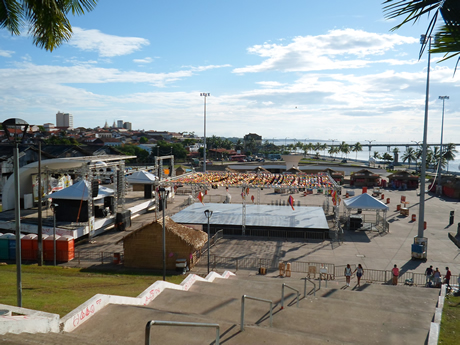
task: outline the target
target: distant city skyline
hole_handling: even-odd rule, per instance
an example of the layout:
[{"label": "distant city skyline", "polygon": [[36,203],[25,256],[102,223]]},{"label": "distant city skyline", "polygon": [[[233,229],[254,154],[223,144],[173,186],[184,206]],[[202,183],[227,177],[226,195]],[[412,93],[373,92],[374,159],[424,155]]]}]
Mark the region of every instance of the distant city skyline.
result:
[{"label": "distant city skyline", "polygon": [[[408,142],[422,139],[427,60],[427,52],[418,60],[420,34],[425,33],[428,21],[424,20],[393,32],[389,30],[399,22],[385,20],[381,3],[365,0],[317,2],[293,0],[287,4],[268,0],[263,3],[239,1],[223,2],[207,1],[198,3],[182,0],[158,3],[146,0],[137,0],[137,6],[128,6],[120,0],[98,2],[96,9],[84,16],[71,18],[74,34],[70,41],[51,53],[36,48],[27,36],[12,37],[0,29],[0,105],[5,118],[19,117],[33,124],[47,124],[60,109],[74,115],[74,127],[102,127],[106,120],[132,123],[134,129],[180,132],[194,132],[199,136],[203,135],[203,100],[199,92],[211,92],[207,100],[207,136],[239,137],[254,131],[264,138],[335,138],[339,141],[353,141]],[[454,74],[455,59],[437,64],[442,56],[432,54],[428,142],[439,142],[442,104],[438,96],[450,96],[445,105],[444,142],[454,142],[460,127],[460,101],[457,96],[460,85],[460,73]]]}]

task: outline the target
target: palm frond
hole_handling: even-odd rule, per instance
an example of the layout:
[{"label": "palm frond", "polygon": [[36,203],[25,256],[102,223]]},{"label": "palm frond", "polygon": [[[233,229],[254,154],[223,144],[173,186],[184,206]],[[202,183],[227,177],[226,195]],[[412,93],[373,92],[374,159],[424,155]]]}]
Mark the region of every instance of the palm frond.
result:
[{"label": "palm frond", "polygon": [[14,0],[0,0],[0,29],[5,28],[14,35],[20,35],[20,27],[23,25],[22,7],[18,1]]}]

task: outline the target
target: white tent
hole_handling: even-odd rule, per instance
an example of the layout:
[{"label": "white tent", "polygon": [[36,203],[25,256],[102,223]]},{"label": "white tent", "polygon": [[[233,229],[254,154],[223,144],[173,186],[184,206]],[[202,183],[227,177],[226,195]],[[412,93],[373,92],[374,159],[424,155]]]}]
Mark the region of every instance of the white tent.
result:
[{"label": "white tent", "polygon": [[137,171],[139,172],[135,172],[127,177],[127,179],[128,183],[133,184],[152,184],[159,179],[158,178],[158,177],[148,172],[144,171]]},{"label": "white tent", "polygon": [[[71,186],[51,194],[47,195],[45,198],[61,199],[70,200],[82,200],[87,201],[89,196],[88,189],[90,185],[88,181],[83,180],[76,183]],[[114,190],[103,186],[99,186],[98,196],[93,199],[100,199],[105,197],[114,195]]]},{"label": "white tent", "polygon": [[344,205],[346,209],[354,209],[373,210],[377,210],[388,211],[389,207],[380,201],[366,193],[350,198],[344,200]]},{"label": "white tent", "polygon": [[[344,206],[346,210],[347,214],[347,227],[350,228],[350,218],[352,209],[365,210],[375,210],[376,212],[375,224],[377,227],[382,228],[384,232],[387,232],[389,228],[388,222],[386,220],[386,214],[389,209],[389,207],[377,199],[373,197],[366,193],[350,198],[344,200]],[[366,221],[366,217],[364,217],[365,222],[371,225],[371,230],[373,222]],[[381,210],[383,213],[383,217],[379,215]],[[358,213],[362,213],[359,210]]]}]

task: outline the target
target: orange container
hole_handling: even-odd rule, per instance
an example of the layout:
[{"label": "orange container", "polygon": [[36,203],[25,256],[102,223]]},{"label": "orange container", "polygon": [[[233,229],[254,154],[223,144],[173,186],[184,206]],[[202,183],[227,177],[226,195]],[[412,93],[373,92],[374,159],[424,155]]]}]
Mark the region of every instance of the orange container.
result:
[{"label": "orange container", "polygon": [[411,219],[412,221],[416,221],[416,214],[412,214]]},{"label": "orange container", "polygon": [[21,256],[23,260],[37,260],[38,256],[38,236],[34,234],[29,234],[24,236],[21,240]]},{"label": "orange container", "polygon": [[424,229],[428,228],[427,227],[427,223],[428,222],[424,221]]},{"label": "orange container", "polygon": [[400,211],[401,207],[401,206],[402,205],[398,204],[396,209],[398,210],[396,211]]},{"label": "orange container", "polygon": [[406,201],[406,197],[405,196],[401,196],[401,201],[399,202],[404,203]]},{"label": "orange container", "polygon": [[390,198],[387,198],[386,203],[389,204],[390,202]]},{"label": "orange container", "polygon": [[74,238],[70,236],[62,236],[57,239],[56,243],[57,257],[57,261],[62,262],[67,262],[73,260],[75,255],[74,254]]},{"label": "orange container", "polygon": [[384,194],[381,194],[381,200],[384,200]]},{"label": "orange container", "polygon": [[362,187],[362,194],[367,193],[367,187]]},{"label": "orange container", "polygon": [[[43,239],[43,256],[45,261],[53,261],[54,259],[54,246],[53,242],[54,238],[53,235],[52,235]],[[56,249],[57,247],[57,240],[58,240],[60,236],[56,234]],[[56,258],[57,260],[57,255]]]}]

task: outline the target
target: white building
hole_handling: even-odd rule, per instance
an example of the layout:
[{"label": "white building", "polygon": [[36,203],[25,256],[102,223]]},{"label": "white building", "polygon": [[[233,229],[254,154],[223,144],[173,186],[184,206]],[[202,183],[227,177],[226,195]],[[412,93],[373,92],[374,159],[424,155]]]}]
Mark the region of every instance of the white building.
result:
[{"label": "white building", "polygon": [[123,128],[123,120],[117,120],[117,128]]},{"label": "white building", "polygon": [[74,124],[73,121],[73,115],[69,113],[61,113],[59,110],[58,113],[56,115],[56,128],[63,129],[73,129]]},{"label": "white building", "polygon": [[132,130],[132,123],[130,122],[124,122],[123,127],[128,130]]}]

